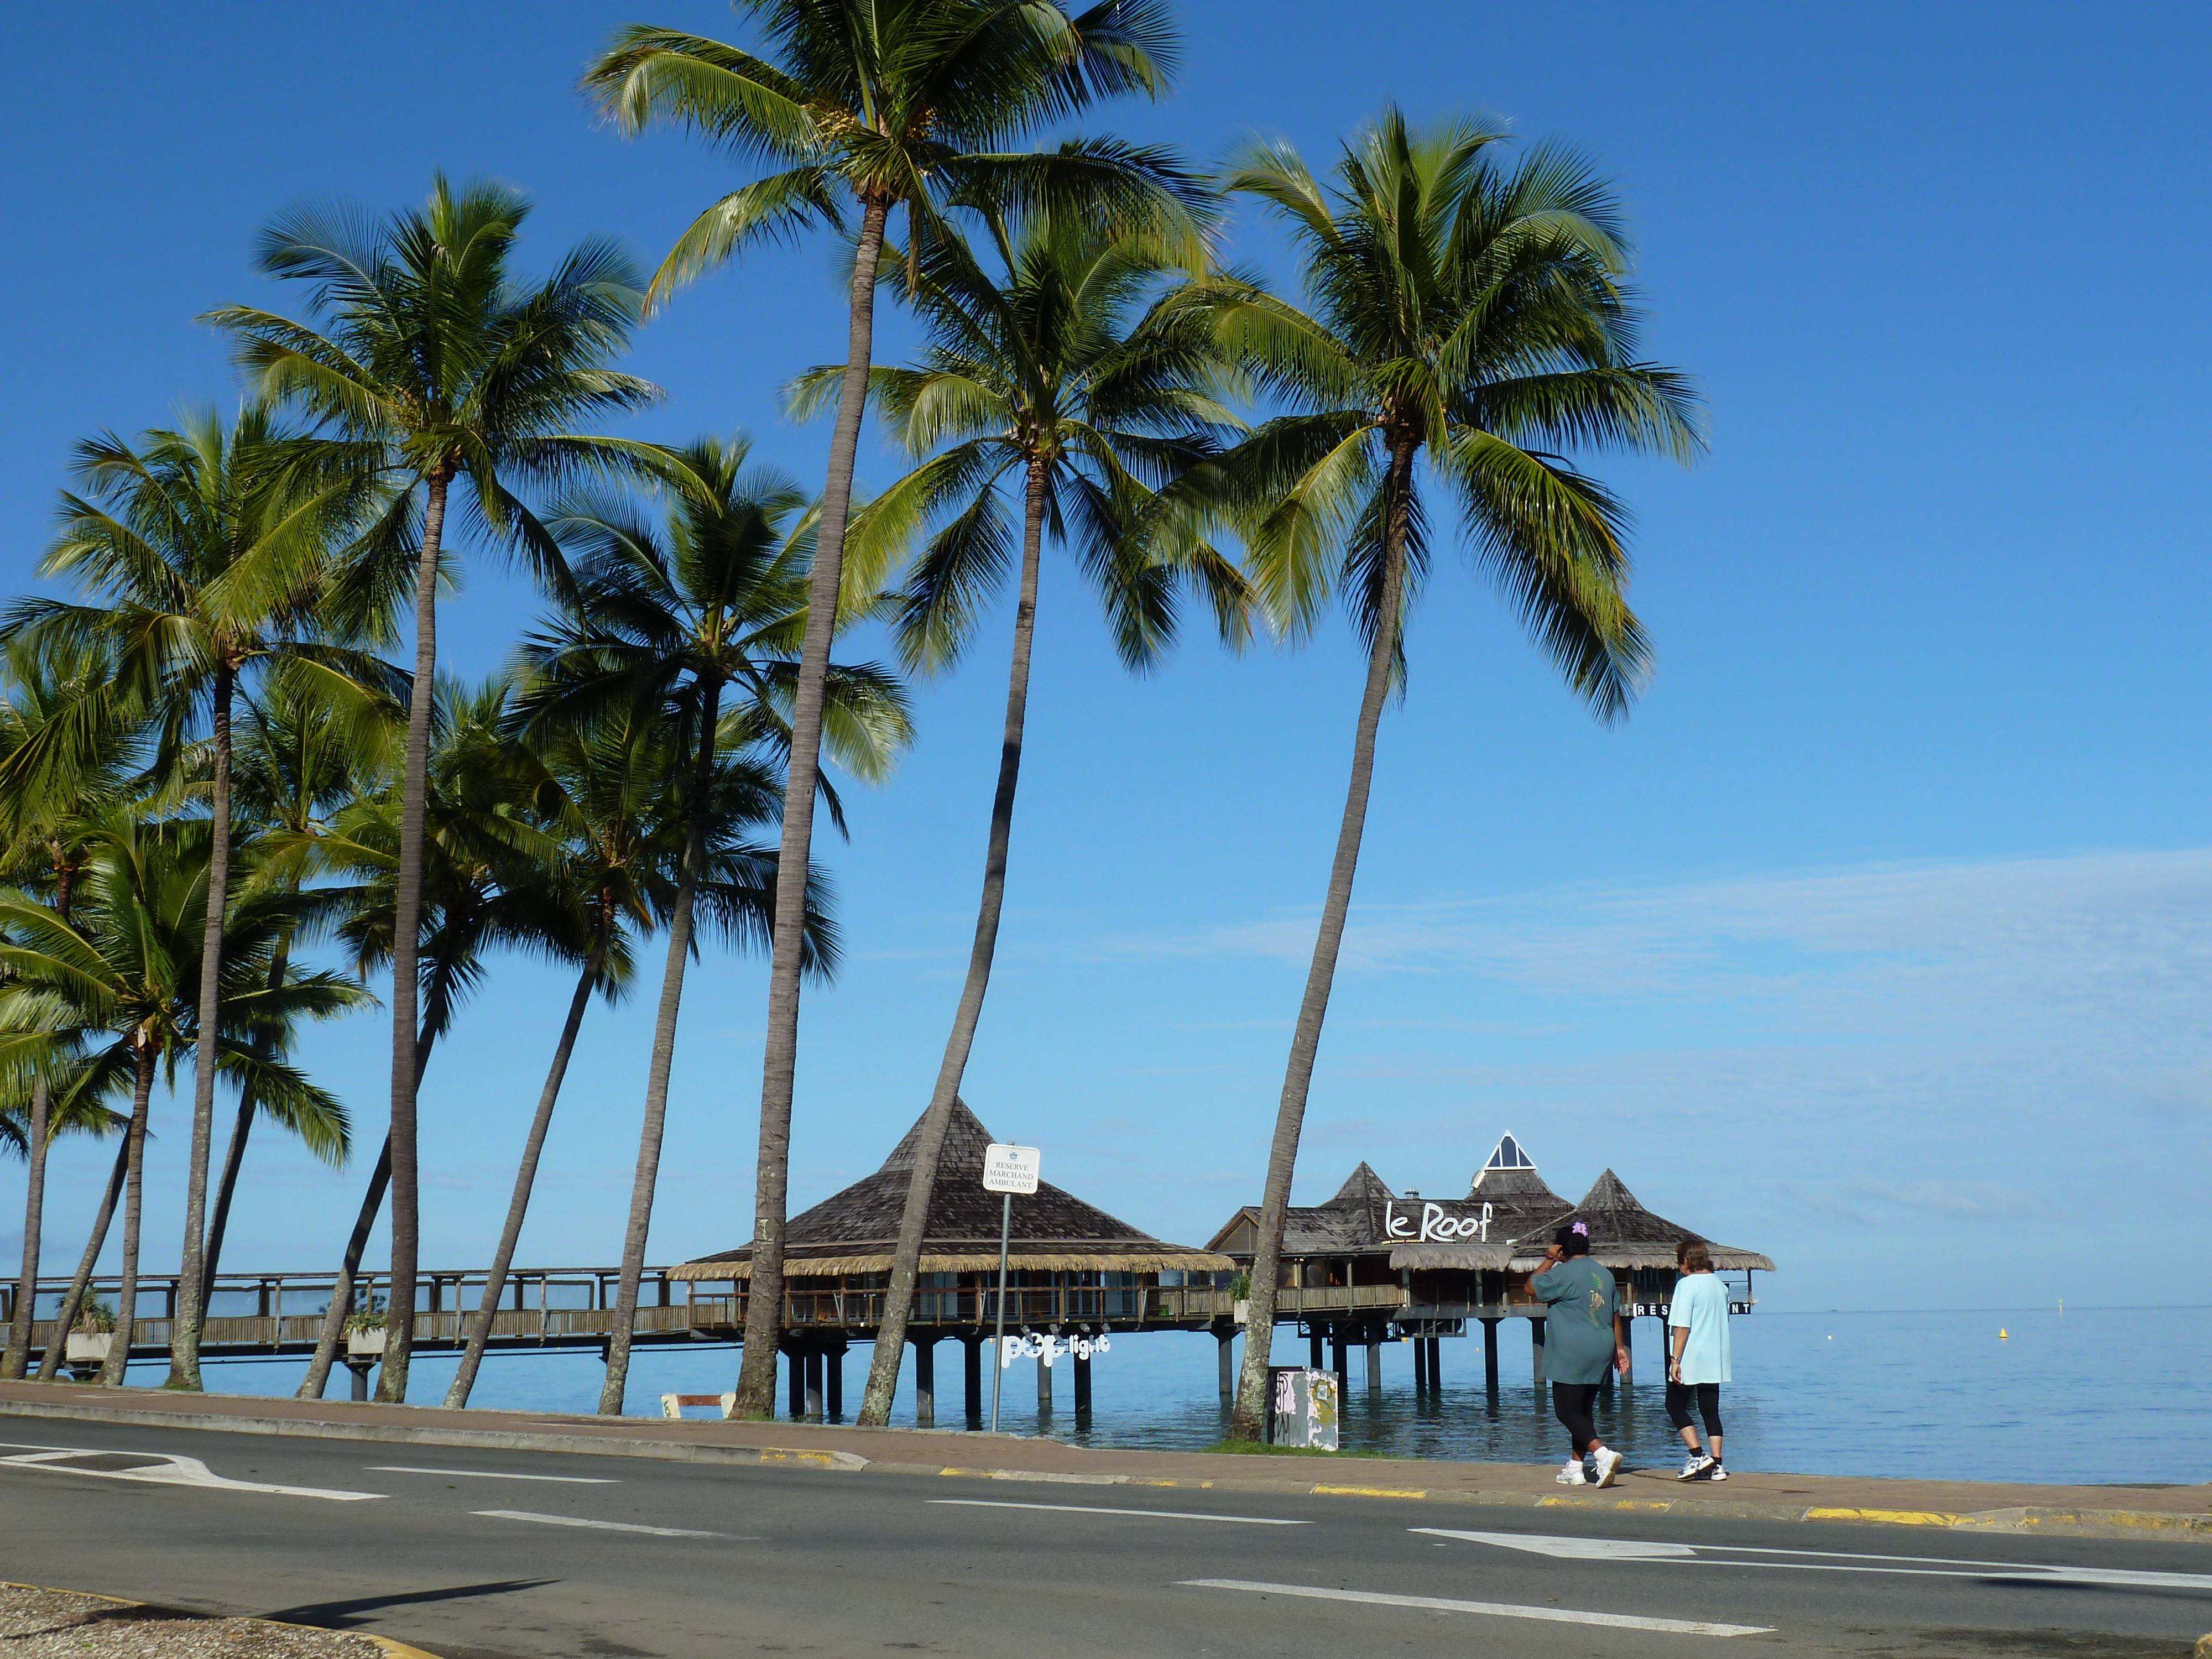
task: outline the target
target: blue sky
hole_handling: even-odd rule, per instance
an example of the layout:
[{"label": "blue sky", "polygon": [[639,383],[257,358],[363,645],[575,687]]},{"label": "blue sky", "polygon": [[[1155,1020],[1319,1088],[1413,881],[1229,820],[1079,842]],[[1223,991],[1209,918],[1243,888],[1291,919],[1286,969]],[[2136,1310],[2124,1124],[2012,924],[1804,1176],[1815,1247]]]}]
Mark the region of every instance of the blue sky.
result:
[{"label": "blue sky", "polygon": [[[2178,1299],[2110,1267],[2113,1237],[2145,1226],[2184,1261],[2211,1251],[2205,972],[2212,962],[2205,652],[2207,149],[2200,121],[2212,23],[2196,8],[1577,8],[1210,1],[1185,8],[1188,63],[1175,99],[1093,120],[1210,158],[1247,129],[1288,134],[1315,160],[1389,98],[1419,118],[1479,109],[1584,147],[1619,183],[1636,226],[1652,356],[1695,373],[1712,405],[1713,454],[1693,471],[1604,462],[1638,512],[1637,604],[1657,644],[1657,681],[1625,727],[1595,727],[1467,571],[1443,564],[1411,631],[1412,696],[1388,715],[1353,929],[1316,1083],[1298,1191],[1321,1198],[1364,1156],[1397,1187],[1455,1191],[1509,1127],[1571,1195],[1610,1164],[1656,1210],[1779,1259],[1773,1305],[1847,1308]],[[28,586],[70,442],[235,393],[220,343],[191,319],[216,303],[279,295],[246,270],[254,228],[303,196],[411,202],[435,169],[497,175],[536,194],[526,264],[604,230],[651,259],[735,175],[678,137],[626,143],[593,125],[572,88],[593,46],[632,15],[717,33],[738,27],[722,7],[392,3],[376,8],[134,7],[19,20],[25,79],[0,191],[19,250],[0,271],[0,551],[9,590]],[[1228,655],[1195,634],[1151,678],[1123,675],[1069,572],[1048,565],[1007,926],[966,1097],[995,1132],[1042,1145],[1048,1176],[1163,1236],[1199,1242],[1256,1188],[1342,787],[1360,665],[1340,627],[1303,651]],[[853,950],[842,982],[807,1000],[793,1180],[795,1209],[868,1170],[927,1099],[970,931],[1006,659],[1002,615],[959,674],[917,690],[920,743],[889,787],[850,792],[852,842],[827,846]],[[842,301],[826,247],[768,254],[696,287],[641,335],[633,366],[669,392],[631,431],[660,439],[744,427],[766,456],[818,479],[827,430],[781,419],[777,386],[840,349]],[[483,1261],[567,985],[554,971],[503,963],[434,1060],[424,1090],[427,1264]],[[727,1248],[748,1235],[764,971],[757,960],[708,959],[690,981],[653,1259]],[[586,1024],[521,1257],[564,1265],[617,1260],[651,1016],[635,1001]],[[337,1252],[361,1176],[328,1172],[269,1139],[251,1162],[230,1265],[319,1267]],[[536,601],[484,562],[441,623],[449,663],[480,673],[501,660]],[[385,1041],[366,1018],[318,1036],[304,1058],[379,1133]],[[173,1256],[183,1123],[160,1104],[148,1262]],[[47,1249],[74,1255],[101,1153],[58,1152]],[[0,1169],[0,1249],[15,1250],[21,1174]],[[1272,237],[1244,216],[1233,252],[1281,271]],[[896,462],[866,440],[863,476],[886,482]]]}]

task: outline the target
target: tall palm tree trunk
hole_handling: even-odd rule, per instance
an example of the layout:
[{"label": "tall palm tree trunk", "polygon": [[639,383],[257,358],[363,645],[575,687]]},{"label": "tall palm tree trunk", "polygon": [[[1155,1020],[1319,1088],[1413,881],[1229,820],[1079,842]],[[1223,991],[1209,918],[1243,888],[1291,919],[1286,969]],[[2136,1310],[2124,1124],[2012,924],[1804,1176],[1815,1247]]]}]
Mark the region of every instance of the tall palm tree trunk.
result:
[{"label": "tall palm tree trunk", "polygon": [[406,744],[395,893],[395,927],[392,949],[392,1036],[389,1139],[392,1208],[391,1279],[385,1352],[380,1370],[377,1399],[388,1402],[404,1401],[410,1365],[419,1240],[416,1108],[419,1074],[417,973],[429,736],[435,694],[437,566],[453,468],[442,464],[429,474],[416,594],[416,650]]},{"label": "tall palm tree trunk", "polygon": [[131,1144],[126,1134],[121,1141],[90,1233],[69,1290],[58,1312],[55,1337],[43,1354],[38,1380],[55,1380],[65,1357],[66,1334],[75,1325],[85,1301],[89,1283],[127,1178]]},{"label": "tall palm tree trunk", "polygon": [[1410,440],[1400,438],[1392,445],[1381,598],[1354,742],[1352,769],[1325,904],[1288,1060],[1267,1170],[1250,1284],[1245,1349],[1232,1415],[1231,1438],[1255,1441],[1264,1438],[1267,1369],[1270,1360],[1286,1212],[1309,1091],[1350,902],[1370,796],[1379,720],[1388,696],[1399,633],[1413,449]]},{"label": "tall palm tree trunk", "polygon": [[705,860],[711,776],[715,750],[720,681],[710,678],[703,688],[689,808],[684,859],[673,904],[639,1149],[599,1414],[622,1414],[635,1319],[665,1127],[667,1094],[682,994],[692,935],[696,890]]},{"label": "tall palm tree trunk", "polygon": [[219,1058],[220,982],[231,849],[232,736],[231,729],[233,671],[228,660],[218,660],[213,678],[211,717],[213,759],[211,842],[198,1003],[195,1078],[183,1245],[175,1317],[171,1330],[172,1366],[166,1387],[198,1390],[202,1387],[199,1352],[205,1305],[204,1236],[213,1127],[215,1087]]},{"label": "tall palm tree trunk", "polygon": [[354,1288],[369,1236],[389,1187],[392,1170],[392,1139],[388,1132],[373,1170],[326,1308],[324,1324],[307,1373],[295,1396],[307,1401],[322,1398],[352,1304]]},{"label": "tall palm tree trunk", "polygon": [[48,1150],[49,1087],[45,1078],[33,1081],[28,1129],[27,1188],[21,1266],[6,1352],[0,1358],[0,1380],[21,1380],[27,1373],[40,1263],[45,1180]]},{"label": "tall palm tree trunk", "polygon": [[260,1103],[253,1081],[250,1078],[243,1084],[232,1133],[227,1144],[225,1161],[216,1183],[202,1261],[200,1304],[203,1313],[210,1305],[233,1200],[252,1125]]},{"label": "tall palm tree trunk", "polygon": [[97,1380],[103,1388],[123,1384],[135,1322],[143,1191],[143,1152],[150,1098],[156,1067],[156,1048],[149,1037],[138,1039],[132,1115],[126,1133],[127,1176],[125,1191],[123,1250],[113,1340]]},{"label": "tall palm tree trunk", "polygon": [[447,1408],[465,1407],[479,1369],[529,1204],[544,1145],[577,1036],[604,961],[611,929],[610,908],[604,902],[591,950],[571,1002],[526,1139],[505,1223],[478,1310],[471,1326],[461,1361],[445,1401]]},{"label": "tall palm tree trunk", "polygon": [[1002,911],[1012,816],[1023,748],[1048,479],[1045,462],[1033,458],[1028,472],[1024,549],[1000,767],[989,828],[984,880],[968,972],[933,1095],[921,1129],[860,1419],[862,1425],[886,1425],[898,1377],[939,1158],[954,1102],[957,1097],[989,982]]},{"label": "tall palm tree trunk", "polygon": [[[386,1133],[345,1250],[309,1368],[295,1397],[315,1401],[322,1398],[351,1307],[354,1287],[369,1237],[390,1184],[392,1165],[392,1138]],[[426,1033],[417,1046],[416,1085],[438,1034],[435,1028]]]},{"label": "tall palm tree trunk", "polygon": [[784,1281],[783,1261],[790,1128],[794,1089],[805,910],[822,719],[855,460],[872,360],[874,294],[889,204],[872,194],[866,201],[850,289],[848,347],[811,575],[809,609],[794,695],[772,941],[751,1275],[735,1413],[747,1417],[772,1417]]},{"label": "tall palm tree trunk", "polygon": [[[201,1304],[203,1316],[210,1302],[227,1231],[227,1226],[247,1142],[260,1103],[253,1080],[249,1077],[242,1085],[233,1133],[227,1147],[225,1162],[217,1186],[204,1257]],[[270,991],[282,990],[288,970],[289,936],[281,939],[274,952],[268,982]],[[256,1054],[265,1059],[273,1052],[265,1036],[257,1036],[253,1044]]]},{"label": "tall palm tree trunk", "polygon": [[[22,1257],[17,1297],[6,1353],[0,1356],[0,1380],[21,1380],[27,1374],[42,1246],[43,1201],[50,1143],[51,1091],[44,1078],[34,1080],[31,1102]],[[64,923],[68,922],[75,870],[69,863],[57,860],[55,910]],[[51,1349],[58,1352],[64,1327],[57,1326],[58,1338]],[[104,1237],[106,1221],[101,1221],[100,1231]],[[52,1375],[42,1364],[41,1376]]]}]

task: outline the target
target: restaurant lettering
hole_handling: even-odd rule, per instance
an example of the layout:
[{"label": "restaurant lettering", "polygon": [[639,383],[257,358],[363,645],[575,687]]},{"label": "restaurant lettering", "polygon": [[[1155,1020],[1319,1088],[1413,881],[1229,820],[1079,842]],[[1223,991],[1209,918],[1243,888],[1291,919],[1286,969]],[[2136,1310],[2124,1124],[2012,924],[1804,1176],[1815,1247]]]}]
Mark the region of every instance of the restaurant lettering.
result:
[{"label": "restaurant lettering", "polygon": [[1063,1340],[1049,1334],[1032,1334],[1003,1339],[1000,1350],[1000,1368],[1010,1367],[1017,1358],[1038,1358],[1049,1368],[1059,1358],[1072,1357],[1084,1360],[1110,1352],[1110,1339],[1103,1332],[1094,1336],[1079,1335]]},{"label": "restaurant lettering", "polygon": [[1442,1204],[1430,1200],[1420,1205],[1418,1216],[1400,1212],[1395,1200],[1385,1203],[1385,1231],[1389,1238],[1417,1238],[1421,1242],[1456,1243],[1473,1238],[1486,1243],[1493,1208],[1488,1202],[1481,1204],[1478,1211],[1471,1205],[1464,1214],[1453,1214]]}]

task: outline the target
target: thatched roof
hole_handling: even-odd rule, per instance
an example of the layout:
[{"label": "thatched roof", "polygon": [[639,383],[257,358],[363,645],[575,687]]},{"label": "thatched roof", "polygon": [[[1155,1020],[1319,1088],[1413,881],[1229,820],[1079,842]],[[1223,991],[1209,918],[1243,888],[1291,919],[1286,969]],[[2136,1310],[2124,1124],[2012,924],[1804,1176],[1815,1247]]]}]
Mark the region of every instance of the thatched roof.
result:
[{"label": "thatched roof", "polygon": [[[1160,1242],[1050,1183],[1041,1182],[1036,1194],[1013,1199],[1009,1266],[1015,1270],[1136,1272],[1230,1270],[1234,1265],[1227,1257]],[[904,1207],[921,1125],[918,1119],[878,1170],[789,1221],[786,1234],[787,1274],[797,1279],[888,1272]],[[1002,1196],[982,1190],[981,1178],[989,1133],[964,1103],[956,1100],[940,1152],[920,1268],[926,1273],[995,1271],[998,1265]],[[674,1279],[709,1281],[750,1278],[750,1243],[672,1268]]]},{"label": "thatched roof", "polygon": [[[1674,1268],[1677,1244],[1700,1236],[1646,1209],[1609,1168],[1604,1171],[1579,1203],[1552,1223],[1552,1231],[1565,1222],[1580,1221],[1588,1224],[1592,1256],[1604,1266],[1618,1268]],[[1776,1271],[1771,1259],[1755,1252],[1706,1243],[1716,1269]],[[1511,1264],[1515,1269],[1533,1269],[1541,1260],[1542,1246],[1551,1242],[1547,1235],[1524,1239]]]},{"label": "thatched roof", "polygon": [[[1384,1237],[1383,1206],[1396,1195],[1363,1160],[1332,1197],[1319,1206],[1291,1206],[1286,1211],[1283,1253],[1288,1256],[1328,1255],[1370,1249]],[[1209,1249],[1220,1249],[1230,1237],[1248,1224],[1256,1229],[1261,1212],[1259,1206],[1244,1206],[1209,1241]]]},{"label": "thatched roof", "polygon": [[1549,1235],[1572,1207],[1569,1201],[1553,1191],[1539,1175],[1536,1164],[1510,1132],[1503,1135],[1472,1183],[1465,1204],[1489,1204],[1492,1213],[1487,1242],[1415,1243],[1395,1245],[1389,1260],[1392,1269],[1502,1271],[1516,1257],[1515,1244],[1534,1239],[1548,1242]]}]

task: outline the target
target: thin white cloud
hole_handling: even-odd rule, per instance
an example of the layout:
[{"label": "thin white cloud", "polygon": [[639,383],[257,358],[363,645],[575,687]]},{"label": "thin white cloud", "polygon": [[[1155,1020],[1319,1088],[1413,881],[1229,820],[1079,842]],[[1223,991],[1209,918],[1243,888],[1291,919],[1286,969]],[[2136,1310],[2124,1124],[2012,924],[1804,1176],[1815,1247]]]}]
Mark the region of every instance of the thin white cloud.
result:
[{"label": "thin white cloud", "polygon": [[[2005,1261],[2007,1279],[2086,1273],[2082,1240],[2136,1228],[2148,1205],[2162,1206],[2171,1249],[2212,1250],[2212,1207],[2172,1212],[2170,1197],[2212,1182],[2212,848],[1931,865],[1727,880],[1642,890],[1595,889],[1355,908],[1316,1085],[1300,1190],[1333,1185],[1355,1152],[1400,1184],[1437,1185],[1510,1122],[1569,1193],[1611,1163],[1654,1208],[1774,1255],[1818,1297],[1850,1296],[1859,1273],[1900,1270],[1960,1244]],[[1301,968],[1312,945],[1311,918],[1275,917],[1196,933],[1117,942],[1116,953],[1189,957],[1270,957]]]}]

